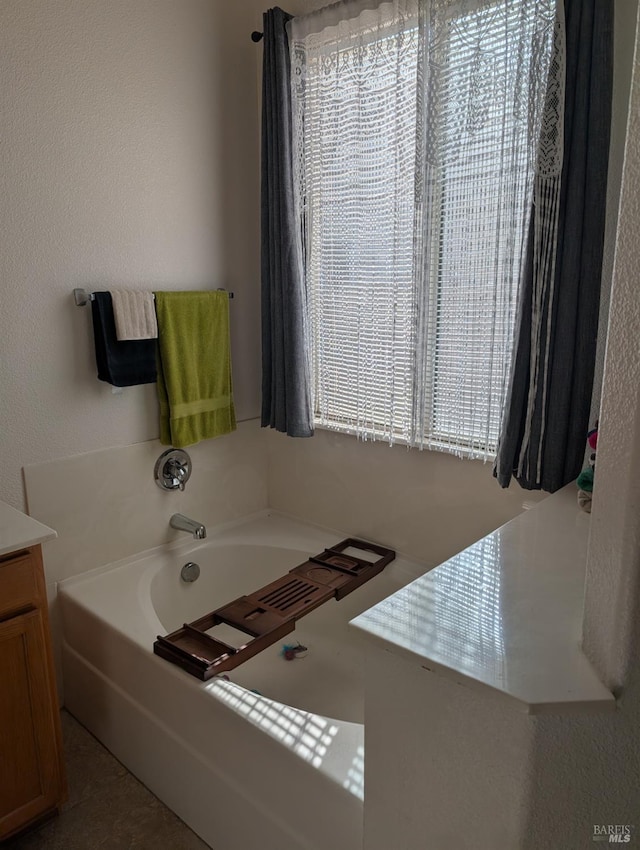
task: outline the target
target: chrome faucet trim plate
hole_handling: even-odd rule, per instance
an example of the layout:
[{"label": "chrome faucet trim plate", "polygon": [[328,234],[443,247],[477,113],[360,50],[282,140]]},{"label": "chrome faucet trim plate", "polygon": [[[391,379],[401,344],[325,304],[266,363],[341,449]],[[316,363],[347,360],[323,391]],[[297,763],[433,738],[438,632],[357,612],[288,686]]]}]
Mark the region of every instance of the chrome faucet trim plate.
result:
[{"label": "chrome faucet trim plate", "polygon": [[189,456],[183,449],[170,449],[162,453],[155,464],[154,475],[157,484],[161,489],[170,490],[178,489],[183,492],[192,472],[192,464]]}]

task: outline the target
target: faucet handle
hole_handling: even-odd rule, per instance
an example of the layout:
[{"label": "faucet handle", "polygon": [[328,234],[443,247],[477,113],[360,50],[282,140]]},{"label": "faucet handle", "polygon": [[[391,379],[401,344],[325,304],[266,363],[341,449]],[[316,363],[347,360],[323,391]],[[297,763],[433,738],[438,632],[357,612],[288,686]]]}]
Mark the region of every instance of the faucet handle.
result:
[{"label": "faucet handle", "polygon": [[169,458],[165,464],[162,472],[163,478],[169,482],[166,489],[175,489],[177,487],[180,491],[184,491],[185,487],[185,480],[190,476],[190,471],[185,463],[181,462],[179,458]]},{"label": "faucet handle", "polygon": [[180,449],[169,449],[160,456],[155,464],[154,475],[157,484],[161,489],[170,490],[178,489],[183,492],[186,484],[190,477],[192,469],[191,461],[189,455],[184,451]]}]

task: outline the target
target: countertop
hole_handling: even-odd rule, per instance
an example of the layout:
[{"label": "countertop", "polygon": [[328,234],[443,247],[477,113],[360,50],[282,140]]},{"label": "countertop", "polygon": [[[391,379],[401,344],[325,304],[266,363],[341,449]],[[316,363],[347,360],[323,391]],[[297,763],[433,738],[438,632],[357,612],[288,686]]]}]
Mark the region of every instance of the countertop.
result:
[{"label": "countertop", "polygon": [[57,533],[52,529],[5,503],[0,502],[0,556],[15,551],[51,540],[57,537]]},{"label": "countertop", "polygon": [[350,625],[379,646],[416,662],[423,668],[475,688],[488,688],[508,698],[530,713],[555,713],[615,710],[615,698],[604,686],[581,649],[584,585],[590,516],[577,507],[575,484],[570,484],[354,619]]}]

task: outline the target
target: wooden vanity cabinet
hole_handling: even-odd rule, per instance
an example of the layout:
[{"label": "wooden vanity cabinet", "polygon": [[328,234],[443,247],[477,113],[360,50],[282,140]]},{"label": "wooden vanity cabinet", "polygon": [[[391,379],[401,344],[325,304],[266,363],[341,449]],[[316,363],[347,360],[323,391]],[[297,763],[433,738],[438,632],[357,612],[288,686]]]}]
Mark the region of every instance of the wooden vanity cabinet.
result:
[{"label": "wooden vanity cabinet", "polygon": [[55,683],[41,549],[38,545],[0,556],[0,841],[57,811],[66,796],[66,783],[64,774],[60,720]]}]

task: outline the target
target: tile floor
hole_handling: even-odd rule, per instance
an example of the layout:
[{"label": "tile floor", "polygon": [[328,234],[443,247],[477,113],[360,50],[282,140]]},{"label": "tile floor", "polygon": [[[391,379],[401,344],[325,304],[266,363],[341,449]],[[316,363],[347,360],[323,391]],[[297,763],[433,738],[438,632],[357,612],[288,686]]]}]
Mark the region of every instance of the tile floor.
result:
[{"label": "tile floor", "polygon": [[85,729],[68,712],[62,711],[62,719],[69,797],[60,815],[32,831],[5,843],[2,850],[118,850],[208,850],[208,846],[131,774]]}]

